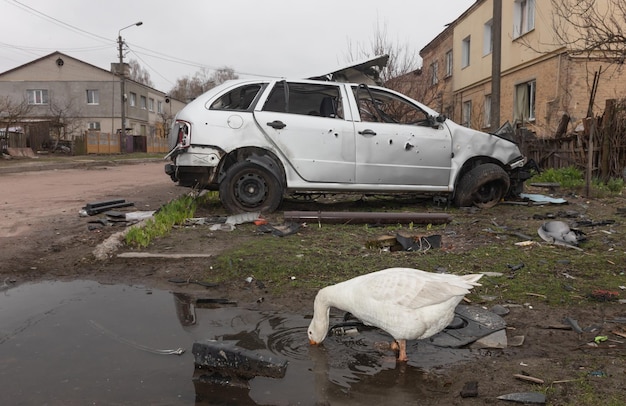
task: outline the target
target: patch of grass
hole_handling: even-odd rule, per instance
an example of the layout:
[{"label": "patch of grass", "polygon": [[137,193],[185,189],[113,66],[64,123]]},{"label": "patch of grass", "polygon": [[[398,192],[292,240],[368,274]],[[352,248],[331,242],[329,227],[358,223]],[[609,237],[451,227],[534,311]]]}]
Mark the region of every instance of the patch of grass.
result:
[{"label": "patch of grass", "polygon": [[[411,231],[407,227],[389,226],[382,229],[356,225],[311,225],[300,234],[281,238],[267,235],[252,239],[217,256],[212,273],[220,280],[242,280],[250,276],[263,281],[279,293],[291,287],[315,289],[363,274],[390,267],[411,267],[433,272],[442,270],[456,274],[487,272],[500,272],[502,276],[486,276],[481,279],[482,287],[475,289],[470,297],[480,301],[480,297],[493,296],[500,302],[541,302],[558,305],[572,304],[587,300],[592,291],[626,284],[624,269],[620,267],[622,252],[605,252],[599,264],[597,255],[590,255],[571,249],[540,243],[527,249],[514,246],[515,239],[493,239],[493,244],[481,246],[465,252],[450,252],[445,249],[431,249],[424,253],[410,252],[392,252],[366,248],[367,242],[383,235],[392,235],[399,230],[426,235],[443,233],[443,226],[426,227],[422,226]],[[584,249],[591,251],[604,250],[603,242],[588,242]],[[251,233],[253,225],[240,226],[233,233]],[[513,266],[521,264],[521,269],[511,270]]]},{"label": "patch of grass", "polygon": [[[562,188],[569,189],[579,190],[585,186],[584,172],[574,167],[567,167],[558,169],[550,168],[544,171],[539,174],[535,174],[529,181],[529,183],[559,183]],[[606,182],[596,179],[592,179],[591,190],[592,196],[596,198],[601,198],[622,193],[624,186],[624,180],[620,178],[611,178]]]},{"label": "patch of grass", "polygon": [[197,206],[215,197],[213,193],[208,193],[198,197],[187,195],[183,196],[166,204],[159,209],[152,219],[147,220],[145,224],[141,227],[137,226],[132,227],[126,235],[125,240],[127,245],[140,248],[148,246],[153,239],[169,233],[173,226],[183,224],[186,219],[194,216]]}]

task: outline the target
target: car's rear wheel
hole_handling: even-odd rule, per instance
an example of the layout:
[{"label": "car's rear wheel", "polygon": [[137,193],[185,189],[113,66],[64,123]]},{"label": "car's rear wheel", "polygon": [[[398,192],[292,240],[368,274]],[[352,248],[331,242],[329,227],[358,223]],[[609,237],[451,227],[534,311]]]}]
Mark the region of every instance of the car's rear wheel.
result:
[{"label": "car's rear wheel", "polygon": [[274,174],[258,164],[245,161],[235,164],[227,170],[226,175],[219,186],[219,194],[222,205],[230,212],[234,213],[247,212],[273,212],[278,208],[282,200],[283,194],[283,189],[278,179]]},{"label": "car's rear wheel", "polygon": [[477,166],[465,174],[460,181],[455,192],[454,202],[457,207],[476,206],[482,208],[489,208],[495,206],[506,194],[510,185],[510,180],[508,175],[499,165],[489,163]]}]

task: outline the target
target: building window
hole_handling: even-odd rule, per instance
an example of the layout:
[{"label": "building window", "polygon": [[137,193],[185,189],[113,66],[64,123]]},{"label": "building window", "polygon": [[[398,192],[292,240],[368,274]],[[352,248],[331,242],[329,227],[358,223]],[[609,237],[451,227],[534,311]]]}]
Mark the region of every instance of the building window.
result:
[{"label": "building window", "polygon": [[483,55],[485,56],[491,54],[493,51],[493,21],[489,20],[484,26],[483,45]]},{"label": "building window", "polygon": [[483,127],[486,128],[490,127],[491,123],[491,104],[492,100],[491,95],[486,95],[484,101],[484,114]]},{"label": "building window", "polygon": [[515,103],[514,120],[517,122],[535,121],[535,101],[536,81],[530,81],[528,82],[517,85],[515,91]]},{"label": "building window", "polygon": [[162,101],[158,101],[157,104],[157,112],[159,113],[163,113],[163,103]]},{"label": "building window", "polygon": [[453,72],[453,54],[452,50],[450,50],[445,54],[446,72],[446,77],[451,77]]},{"label": "building window", "polygon": [[99,91],[94,89],[88,89],[86,92],[87,100],[87,104],[96,105],[100,104],[99,103]]},{"label": "building window", "polygon": [[472,102],[470,101],[465,101],[467,102],[463,102],[462,109],[462,125],[467,127],[471,127],[471,120],[472,106]]},{"label": "building window", "polygon": [[131,107],[135,107],[136,105],[136,94],[132,92],[130,92],[129,95],[129,104]]},{"label": "building window", "polygon": [[33,89],[27,90],[28,98],[28,104],[35,105],[43,105],[48,104],[48,90],[44,89]]},{"label": "building window", "polygon": [[154,101],[156,101],[152,98],[149,98],[148,101],[148,110],[152,112],[154,112]]},{"label": "building window", "polygon": [[535,0],[514,0],[513,20],[514,22],[513,33],[513,37],[516,38],[534,29],[535,27]]},{"label": "building window", "polygon": [[147,100],[145,96],[140,96],[140,108],[144,110],[148,109],[147,108]]},{"label": "building window", "polygon": [[434,86],[438,83],[438,62],[434,61],[430,66],[430,84]]},{"label": "building window", "polygon": [[470,55],[471,37],[469,36],[462,41],[462,68],[464,68],[470,65]]},{"label": "building window", "polygon": [[100,131],[101,129],[100,122],[89,122],[88,125],[88,129],[91,130],[96,131]]}]

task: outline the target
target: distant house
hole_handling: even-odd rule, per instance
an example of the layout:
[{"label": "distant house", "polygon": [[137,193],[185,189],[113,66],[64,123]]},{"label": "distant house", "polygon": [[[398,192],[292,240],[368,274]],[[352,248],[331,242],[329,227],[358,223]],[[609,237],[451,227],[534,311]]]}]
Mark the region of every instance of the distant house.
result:
[{"label": "distant house", "polygon": [[[121,133],[121,81],[118,73],[118,64],[111,64],[111,72],[60,52],[53,53],[7,71],[0,73],[0,124],[0,128],[20,126],[24,128],[27,141],[27,146],[35,150],[45,148],[50,142],[71,141],[89,131],[114,135]],[[174,115],[184,106],[183,102],[170,98],[163,92],[126,78],[125,83],[126,102],[125,109],[127,134],[150,137],[164,138]],[[1,108],[8,105],[25,107],[26,113],[11,116],[10,111]]]},{"label": "distant house", "polygon": [[[580,55],[572,51],[567,44],[560,44],[554,34],[552,1],[534,0],[502,1],[501,37],[500,97],[500,125],[508,121],[516,127],[525,127],[542,137],[553,136],[563,117],[569,118],[573,124],[580,122],[588,113],[595,73],[603,67],[605,73],[612,63],[598,55]],[[463,125],[487,131],[497,130],[491,127],[492,59],[494,52],[494,30],[493,0],[478,0],[419,52],[423,61],[422,85],[433,89],[432,93],[438,95],[434,107]],[[592,110],[596,114],[602,114],[606,99],[625,97],[626,93],[626,73],[614,69],[600,77]],[[567,21],[561,26],[567,29]],[[599,0],[598,5],[607,2]]]}]

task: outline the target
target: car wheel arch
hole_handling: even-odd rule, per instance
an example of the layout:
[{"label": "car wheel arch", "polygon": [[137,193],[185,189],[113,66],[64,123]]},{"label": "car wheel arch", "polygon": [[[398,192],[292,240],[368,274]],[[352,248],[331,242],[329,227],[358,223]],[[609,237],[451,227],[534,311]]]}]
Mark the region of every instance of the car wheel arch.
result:
[{"label": "car wheel arch", "polygon": [[[469,206],[473,205],[485,208],[493,207],[502,198],[507,195],[511,185],[509,174],[500,162],[491,159],[475,159],[466,163],[459,172],[455,181],[455,185],[452,198],[457,207]],[[489,195],[483,189],[489,188]]]},{"label": "car wheel arch", "polygon": [[286,173],[283,165],[279,158],[272,152],[261,148],[253,147],[242,148],[232,151],[223,158],[220,165],[218,179],[217,177],[218,184],[223,181],[229,168],[239,162],[249,162],[254,163],[264,168],[273,174],[278,180],[283,188],[286,188]]}]

